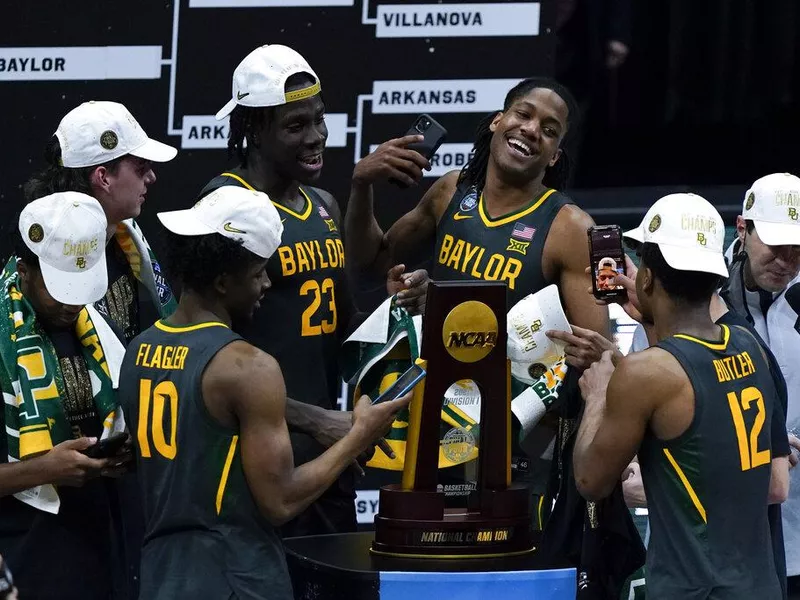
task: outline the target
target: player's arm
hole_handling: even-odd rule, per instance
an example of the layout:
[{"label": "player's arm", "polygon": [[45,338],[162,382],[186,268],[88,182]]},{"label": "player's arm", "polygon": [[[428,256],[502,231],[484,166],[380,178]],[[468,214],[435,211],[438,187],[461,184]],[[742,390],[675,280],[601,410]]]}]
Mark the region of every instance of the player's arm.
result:
[{"label": "player's arm", "polygon": [[591,279],[587,269],[589,265],[589,245],[587,231],[594,223],[589,215],[574,205],[566,205],[559,211],[548,234],[544,249],[545,268],[558,283],[561,297],[568,320],[575,330],[573,335],[566,333],[548,332],[549,337],[565,342],[566,362],[577,369],[584,369],[600,358],[602,352],[616,349],[611,339],[608,306],[599,305],[587,291],[591,286]]},{"label": "player's arm", "polygon": [[397,411],[408,403],[410,395],[402,400],[375,406],[364,406],[363,400],[359,404],[353,427],[350,432],[315,460],[295,468],[285,414],[285,388],[279,366],[272,357],[244,343],[233,343],[217,355],[208,367],[203,382],[203,393],[207,401],[226,403],[239,425],[243,468],[249,487],[260,510],[271,523],[278,525],[289,520],[301,512],[324,492],[364,449],[374,439],[389,427]]},{"label": "player's arm", "polygon": [[414,183],[422,177],[422,169],[428,167],[428,161],[417,152],[406,149],[404,145],[413,142],[417,136],[410,136],[384,143],[357,164],[354,170],[349,201],[345,218],[345,226],[349,234],[346,241],[346,252],[349,264],[357,270],[383,275],[396,263],[413,263],[422,248],[430,246],[435,238],[436,226],[455,188],[458,172],[449,173],[435,182],[425,194],[416,207],[402,217],[386,232],[382,230],[375,217],[373,195],[373,183],[393,178],[409,183]]},{"label": "player's arm", "polygon": [[577,487],[584,499],[596,501],[609,495],[620,480],[621,475],[637,453],[654,409],[654,399],[665,393],[671,393],[670,386],[676,385],[657,376],[650,349],[624,358],[615,370],[611,361],[611,352],[604,353],[602,359],[585,372],[579,384],[586,404],[578,431],[573,454],[573,468]]},{"label": "player's arm", "polygon": [[791,452],[786,426],[785,410],[788,405],[788,392],[785,380],[770,350],[762,345],[762,349],[766,357],[768,352],[771,359],[767,358],[777,393],[777,397],[774,403],[771,418],[771,476],[768,497],[768,504],[778,504],[783,502],[787,499],[790,489],[789,464],[789,456]]}]

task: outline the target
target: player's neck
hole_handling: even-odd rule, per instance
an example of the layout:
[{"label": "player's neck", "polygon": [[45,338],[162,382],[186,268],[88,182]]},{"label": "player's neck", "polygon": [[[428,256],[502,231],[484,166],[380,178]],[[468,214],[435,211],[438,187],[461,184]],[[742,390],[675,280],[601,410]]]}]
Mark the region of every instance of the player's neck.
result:
[{"label": "player's neck", "polygon": [[230,327],[232,322],[230,315],[224,308],[221,302],[217,300],[211,300],[191,290],[184,290],[181,295],[180,301],[178,307],[172,315],[167,319],[170,324],[177,326],[183,326],[206,322],[221,322]]},{"label": "player's neck", "polygon": [[489,215],[493,217],[509,213],[526,205],[543,192],[545,188],[542,182],[543,173],[534,179],[522,182],[506,175],[498,168],[490,158],[487,168],[486,182],[483,191],[483,201]]},{"label": "player's neck", "polygon": [[247,159],[247,164],[239,169],[245,180],[256,189],[267,194],[272,201],[282,204],[290,205],[295,202],[299,195],[299,182],[285,177],[279,173],[271,162],[264,160],[259,153],[251,153]]},{"label": "player's neck", "polygon": [[679,333],[707,340],[720,340],[721,332],[720,327],[713,321],[710,315],[710,302],[706,302],[690,305],[683,303],[678,304],[668,299],[664,299],[660,306],[654,307],[653,312],[654,325],[657,339],[661,340]]}]

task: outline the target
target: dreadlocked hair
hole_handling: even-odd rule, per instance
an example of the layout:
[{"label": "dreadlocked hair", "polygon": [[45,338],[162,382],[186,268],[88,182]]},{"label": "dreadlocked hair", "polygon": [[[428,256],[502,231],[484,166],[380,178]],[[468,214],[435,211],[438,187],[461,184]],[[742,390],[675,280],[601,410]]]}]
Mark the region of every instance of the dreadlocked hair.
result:
[{"label": "dreadlocked hair", "polygon": [[23,192],[25,199],[29,202],[57,192],[74,191],[93,196],[93,192],[91,184],[91,175],[97,167],[103,166],[112,173],[116,173],[124,156],[101,164],[88,167],[76,168],[63,167],[61,148],[57,137],[53,136],[45,147],[44,156],[46,167],[31,177],[23,186]]},{"label": "dreadlocked hair", "polygon": [[[242,166],[246,165],[248,148],[259,147],[258,132],[270,117],[274,109],[273,107],[248,107],[237,104],[230,116],[229,126],[230,130],[228,145],[228,158],[236,158]],[[316,83],[316,78],[308,73],[302,72],[291,75],[287,80],[284,86],[284,91],[291,91],[290,88],[300,85]]]},{"label": "dreadlocked hair", "polygon": [[[490,153],[491,139],[493,135],[490,126],[498,112],[492,112],[481,120],[476,131],[475,140],[471,157],[459,175],[458,184],[462,184],[482,190],[485,185],[486,175]],[[513,103],[534,89],[539,88],[549,89],[557,93],[568,106],[568,115],[577,114],[577,103],[567,88],[552,79],[540,77],[524,79],[508,92],[504,100],[503,112],[507,111]],[[553,166],[546,168],[543,180],[545,186],[556,189],[564,189],[568,181],[570,170],[570,160],[565,149],[562,147],[560,157]]]}]

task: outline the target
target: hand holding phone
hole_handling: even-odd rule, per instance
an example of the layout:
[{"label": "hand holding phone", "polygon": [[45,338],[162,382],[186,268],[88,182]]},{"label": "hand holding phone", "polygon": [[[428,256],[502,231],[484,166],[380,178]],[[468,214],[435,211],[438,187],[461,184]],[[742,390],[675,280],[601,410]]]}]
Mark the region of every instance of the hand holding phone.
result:
[{"label": "hand holding phone", "polygon": [[[447,137],[447,130],[428,114],[423,114],[418,116],[405,135],[421,135],[425,138],[420,142],[407,145],[406,148],[417,152],[422,155],[425,159],[430,160]],[[390,182],[402,188],[406,188],[409,186],[395,178],[389,178]]]},{"label": "hand holding phone", "polygon": [[98,440],[95,444],[81,452],[91,458],[109,458],[118,454],[122,449],[129,437],[128,433],[124,432],[120,432],[111,435],[107,438]]},{"label": "hand holding phone", "polygon": [[627,300],[627,293],[623,286],[613,282],[615,277],[620,274],[625,275],[625,256],[622,244],[622,229],[617,225],[609,225],[605,226],[593,226],[588,229],[590,252],[590,270],[592,278],[593,294],[597,299],[622,303]]}]

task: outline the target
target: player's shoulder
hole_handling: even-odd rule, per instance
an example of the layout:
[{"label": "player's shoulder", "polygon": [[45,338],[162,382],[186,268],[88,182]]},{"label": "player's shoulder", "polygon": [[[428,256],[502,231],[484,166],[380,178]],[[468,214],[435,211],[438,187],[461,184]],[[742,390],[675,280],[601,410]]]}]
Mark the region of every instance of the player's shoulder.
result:
[{"label": "player's shoulder", "polygon": [[232,341],[219,350],[209,364],[207,371],[209,375],[229,383],[240,381],[244,382],[245,378],[256,377],[273,377],[280,372],[280,368],[274,357],[241,338]]},{"label": "player's shoulder", "polygon": [[558,194],[557,199],[561,201],[562,205],[559,209],[552,227],[560,229],[565,233],[579,233],[585,237],[588,228],[594,226],[595,222],[589,214],[578,206],[568,197],[561,193],[556,191],[553,195]]},{"label": "player's shoulder", "polygon": [[431,186],[425,194],[421,202],[422,208],[435,216],[437,223],[446,210],[457,189],[459,184],[460,170],[452,170],[437,179]]},{"label": "player's shoulder", "polygon": [[629,354],[620,361],[616,368],[614,377],[617,381],[617,385],[621,385],[633,395],[648,396],[655,392],[667,392],[676,391],[690,383],[687,375],[676,358],[669,351],[657,346],[653,346],[645,350]]}]

